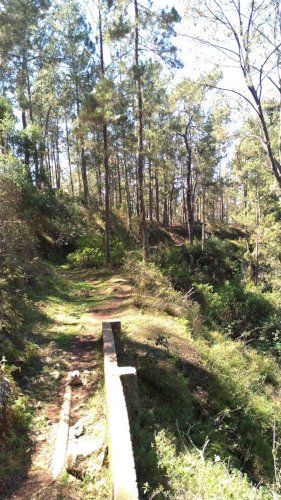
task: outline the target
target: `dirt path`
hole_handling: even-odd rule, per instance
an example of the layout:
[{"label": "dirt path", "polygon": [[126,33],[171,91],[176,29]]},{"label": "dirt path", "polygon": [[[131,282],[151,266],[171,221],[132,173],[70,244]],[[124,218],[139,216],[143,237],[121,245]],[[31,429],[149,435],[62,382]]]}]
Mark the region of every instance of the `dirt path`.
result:
[{"label": "dirt path", "polygon": [[[44,343],[40,350],[43,367],[40,374],[26,381],[26,389],[35,408],[34,424],[30,433],[32,444],[31,462],[26,479],[18,479],[18,485],[15,493],[1,498],[14,500],[41,499],[39,500],[60,499],[72,500],[87,498],[104,499],[109,498],[108,491],[107,451],[105,442],[106,428],[103,393],[101,381],[103,376],[102,359],[101,321],[117,315],[121,312],[123,303],[131,297],[131,286],[120,277],[111,276],[94,279],[91,275],[75,284],[75,290],[65,297],[65,301],[54,301],[48,314],[52,319],[52,323],[47,332],[48,342]],[[72,388],[72,396],[70,430],[71,431],[70,448],[78,447],[86,456],[82,464],[69,465],[69,475],[54,483],[51,475],[52,459],[60,411],[69,372],[79,370],[84,385]],[[78,438],[72,434],[80,426]],[[83,480],[84,471],[88,475],[87,482]],[[99,484],[95,489],[94,481]],[[71,278],[77,281],[77,275]],[[92,471],[92,482],[90,477]]]}]

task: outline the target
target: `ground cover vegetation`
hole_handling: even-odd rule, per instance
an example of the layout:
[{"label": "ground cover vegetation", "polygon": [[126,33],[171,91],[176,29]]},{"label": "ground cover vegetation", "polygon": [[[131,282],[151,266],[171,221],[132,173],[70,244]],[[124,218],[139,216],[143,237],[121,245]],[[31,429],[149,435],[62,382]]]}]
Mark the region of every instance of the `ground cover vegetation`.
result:
[{"label": "ground cover vegetation", "polygon": [[[86,5],[74,0],[56,2],[9,0],[0,2],[0,378],[10,384],[4,420],[0,419],[1,445],[0,486],[10,493],[32,462],[32,443],[38,417],[33,405],[40,401],[57,363],[62,374],[68,367],[59,360],[79,332],[77,320],[60,322],[57,315],[80,317],[84,313],[95,313],[95,305],[115,296],[111,281],[118,269],[131,288],[131,295],[115,312],[122,317],[123,332],[117,343],[120,362],[135,364],[138,371],[140,413],[134,431],[134,444],[140,493],[145,498],[197,499],[278,498],[281,494],[280,449],[281,261],[280,150],[280,48],[279,3],[274,0],[243,2],[226,1],[224,11],[216,1],[185,2],[180,15],[174,7],[160,9],[137,0]],[[108,493],[108,473],[106,463],[99,477],[86,473],[82,483],[74,487],[77,498],[105,498]],[[218,51],[215,69],[207,64],[189,69],[177,48],[179,38],[189,41],[191,49],[202,55],[202,47],[208,47],[207,60],[213,51]],[[227,87],[227,65],[237,65],[246,86]],[[103,390],[99,384],[91,405],[101,416]],[[51,367],[44,364],[45,350],[53,341],[61,353],[46,355],[54,359]],[[65,474],[59,494],[70,499],[70,476]],[[50,402],[58,389],[58,382],[51,377]],[[93,278],[100,283],[93,288]]]}]

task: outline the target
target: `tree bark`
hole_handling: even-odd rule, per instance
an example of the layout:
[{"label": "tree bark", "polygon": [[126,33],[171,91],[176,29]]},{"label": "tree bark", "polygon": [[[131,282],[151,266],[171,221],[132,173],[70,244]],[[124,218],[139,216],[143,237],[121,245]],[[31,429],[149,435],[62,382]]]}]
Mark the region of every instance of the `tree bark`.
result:
[{"label": "tree bark", "polygon": [[[25,137],[24,140],[24,163],[28,170],[28,171],[30,175],[30,145],[29,141],[27,137]],[[24,131],[27,127],[27,125],[26,112],[23,108],[22,113],[22,123],[23,129]]]},{"label": "tree bark", "polygon": [[[110,193],[109,170],[109,165],[108,142],[108,135],[107,124],[105,121],[103,124],[103,158],[105,174],[105,247],[106,261],[109,265],[111,262],[110,237]],[[101,7],[99,2],[99,34],[100,56],[100,63],[101,75],[103,79],[105,75],[104,57],[103,48],[103,39],[102,22]]]},{"label": "tree bark", "polygon": [[[86,207],[89,207],[89,190],[88,181],[87,166],[85,154],[84,142],[83,133],[81,129],[81,125],[79,117],[80,109],[79,93],[78,82],[76,78],[75,82],[76,98],[76,104],[78,123],[78,128],[79,146],[81,174],[80,182],[82,177],[83,193],[83,200]],[[79,173],[78,176],[79,178]],[[81,188],[80,191],[81,193]]]},{"label": "tree bark", "polygon": [[191,138],[187,137],[190,133],[189,129],[191,124],[191,118],[185,128],[183,136],[187,152],[187,170],[186,179],[187,183],[186,190],[187,219],[188,225],[188,234],[189,242],[193,245],[194,237],[194,215],[193,200],[192,177],[192,155]]},{"label": "tree bark", "polygon": [[125,185],[126,195],[127,211],[128,227],[131,231],[132,229],[132,221],[131,223],[132,216],[131,199],[130,192],[130,188],[128,174],[126,158],[125,151],[125,146],[124,148],[124,167]]},{"label": "tree bark", "polygon": [[70,151],[69,137],[69,133],[67,119],[66,112],[65,115],[65,124],[66,136],[67,154],[69,171],[71,190],[72,196],[74,196],[74,188],[72,172],[71,156]]},{"label": "tree bark", "polygon": [[149,181],[149,217],[151,223],[153,220],[153,197],[152,178],[152,170],[151,159],[149,156],[148,163]]},{"label": "tree bark", "polygon": [[156,220],[159,224],[160,220],[160,214],[159,197],[159,187],[158,174],[156,170],[155,171],[155,210]]},{"label": "tree bark", "polygon": [[137,109],[137,173],[139,197],[140,219],[140,230],[142,238],[143,257],[145,262],[149,261],[149,248],[146,222],[146,218],[144,196],[144,169],[143,146],[143,102],[140,71],[139,58],[139,14],[138,1],[134,0],[135,22],[134,43],[135,49],[134,53],[135,57],[135,81],[136,87]]},{"label": "tree bark", "polygon": [[201,246],[202,250],[204,250],[205,242],[205,199],[206,197],[205,190],[203,190],[202,199],[202,233]]}]

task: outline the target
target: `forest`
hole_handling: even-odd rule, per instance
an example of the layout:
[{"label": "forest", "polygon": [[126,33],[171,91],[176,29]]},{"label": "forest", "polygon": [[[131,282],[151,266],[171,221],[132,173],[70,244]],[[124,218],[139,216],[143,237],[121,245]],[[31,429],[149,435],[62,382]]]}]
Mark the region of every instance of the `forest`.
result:
[{"label": "forest", "polygon": [[[281,498],[281,39],[281,0],[176,0],[172,3],[158,0],[0,0],[0,499],[111,499],[110,456],[107,445],[105,392],[103,374],[102,321],[115,316],[122,320],[122,330],[115,343],[120,364],[136,366],[138,385],[138,417],[131,430],[140,499],[209,500]],[[74,387],[69,441],[93,443],[91,452],[69,453],[65,469],[55,482],[50,476],[53,447],[68,371],[82,372],[81,387]]]}]

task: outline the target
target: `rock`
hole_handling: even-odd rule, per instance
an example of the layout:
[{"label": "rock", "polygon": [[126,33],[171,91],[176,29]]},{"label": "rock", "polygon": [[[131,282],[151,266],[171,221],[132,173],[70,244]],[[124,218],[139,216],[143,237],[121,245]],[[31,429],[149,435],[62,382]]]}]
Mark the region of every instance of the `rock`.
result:
[{"label": "rock", "polygon": [[46,363],[48,364],[52,363],[52,358],[50,357],[46,357],[45,360]]},{"label": "rock", "polygon": [[87,472],[91,475],[93,476],[95,474],[102,468],[106,458],[107,454],[107,447],[104,447],[100,453],[89,460],[87,466]]},{"label": "rock", "polygon": [[[95,473],[100,470],[104,462],[106,454],[106,447],[104,444],[103,440],[99,440],[91,438],[88,436],[77,440],[76,446],[72,446],[71,451],[67,459],[67,464],[66,466],[67,472],[73,475],[78,478],[83,478],[84,475],[90,473]],[[83,445],[82,445],[81,441],[83,441]],[[85,444],[90,442],[90,446],[89,444]],[[90,455],[94,455],[92,456],[89,458]]]},{"label": "rock", "polygon": [[68,381],[69,385],[76,387],[79,386],[83,385],[83,383],[81,379],[79,370],[75,370],[71,372],[70,372],[68,377]]},{"label": "rock", "polygon": [[59,380],[60,376],[61,376],[59,371],[57,370],[53,370],[55,371],[50,372],[50,376],[55,380]]},{"label": "rock", "polygon": [[72,435],[77,438],[83,435],[84,433],[84,425],[82,420],[78,420],[70,429],[70,435]]},{"label": "rock", "polygon": [[96,372],[94,371],[84,370],[81,376],[82,382],[83,380],[83,385],[87,386],[92,386],[96,380],[97,378]]},{"label": "rock", "polygon": [[101,450],[104,445],[104,439],[102,438],[95,438],[88,436],[82,436],[77,440],[76,447],[77,456],[83,457],[84,458],[100,450]]},{"label": "rock", "polygon": [[46,441],[46,436],[42,434],[43,435],[39,435],[34,438],[36,442],[42,442]]}]

